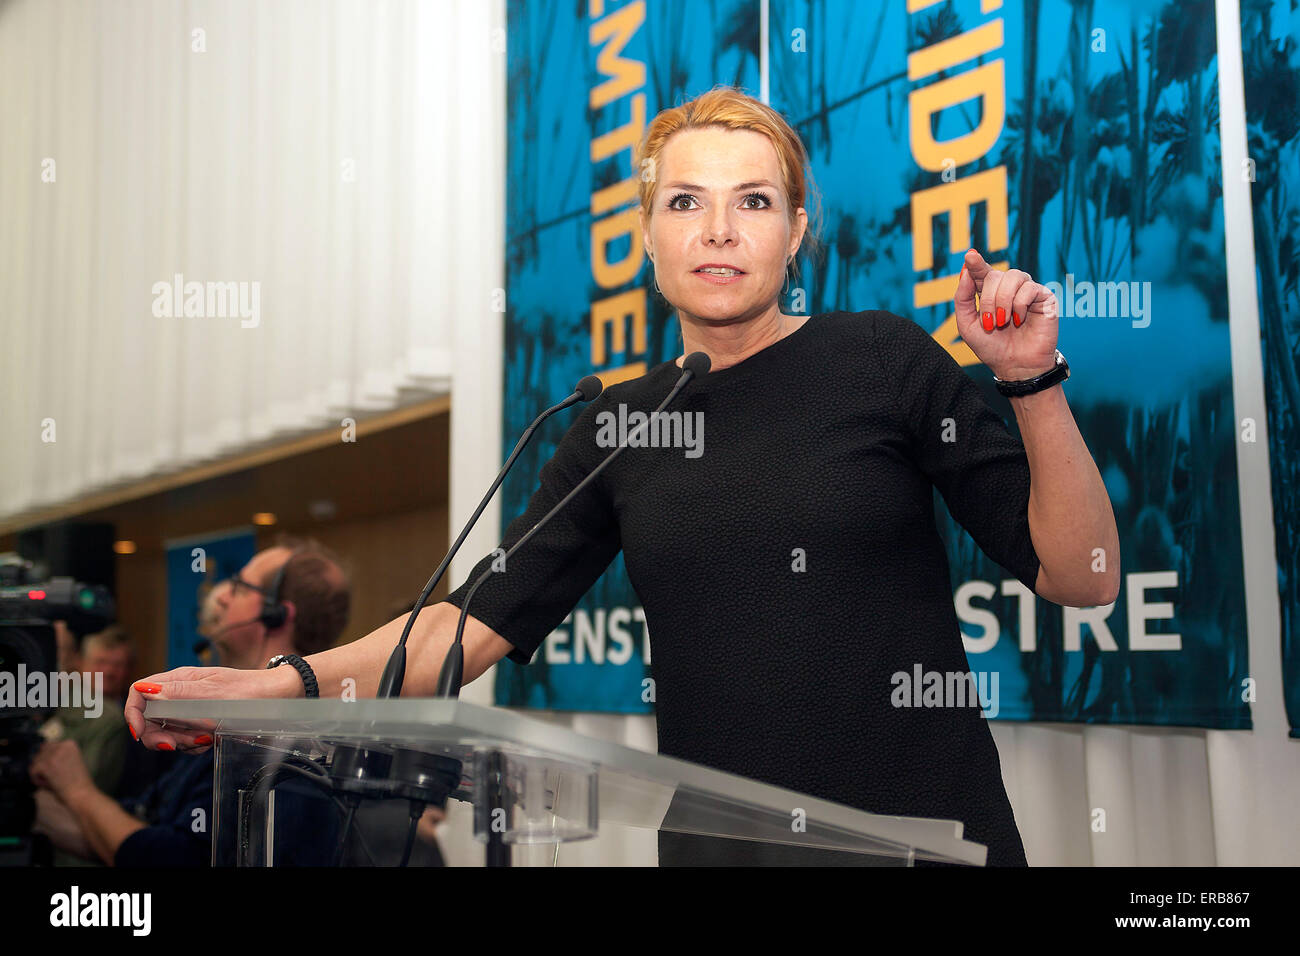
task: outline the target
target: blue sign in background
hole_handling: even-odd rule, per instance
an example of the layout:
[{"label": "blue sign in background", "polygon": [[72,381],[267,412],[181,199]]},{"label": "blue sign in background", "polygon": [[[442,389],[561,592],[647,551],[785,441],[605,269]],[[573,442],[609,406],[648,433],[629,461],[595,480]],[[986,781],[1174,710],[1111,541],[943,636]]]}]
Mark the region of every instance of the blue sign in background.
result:
[{"label": "blue sign in background", "polygon": [[[973,602],[996,613],[1003,630],[991,649],[968,653],[972,669],[1000,672],[1002,719],[1171,724],[1231,728],[1251,726],[1241,687],[1248,672],[1223,241],[1213,3],[1023,1],[983,15],[978,1],[941,3],[909,16],[904,3],[770,1],[769,98],[803,137],[822,198],[825,257],[801,261],[801,279],[782,308],[810,313],[883,308],[911,317],[964,358],[943,328],[952,303],[917,307],[918,284],[956,276],[964,248],[950,249],[948,218],[934,218],[928,267],[917,269],[912,210],[916,193],[988,171],[1006,171],[1007,241],[993,244],[995,211],[973,207],[971,243],[987,257],[1062,286],[1061,347],[1075,372],[1065,387],[1076,420],[1106,482],[1120,530],[1124,589],[1101,629],[1073,624],[1059,606],[1036,600],[1032,650],[1022,650],[1020,603],[999,588],[1011,575],[986,558],[935,497],[940,530],[948,542],[954,592],[970,581],[992,582],[995,596]],[[760,0],[705,5],[609,4],[597,19],[515,1],[509,5],[508,240],[504,435],[507,452],[535,412],[568,392],[581,376],[643,361],[648,369],[681,353],[676,323],[662,299],[647,290],[646,348],[593,360],[591,304],[616,292],[593,282],[592,196],[636,174],[629,149],[593,163],[592,141],[632,121],[641,95],[645,120],[720,83],[760,91]],[[616,612],[622,626],[638,604],[619,557],[575,609],[552,653],[544,646],[527,669],[506,662],[498,671],[497,702],[554,709],[647,712],[641,623],[627,625],[635,651],[625,664],[591,661]],[[1006,108],[999,135],[981,155],[946,171],[921,169],[911,151],[912,92],[989,63],[1001,63]],[[1002,42],[986,54],[933,75],[909,79],[909,55],[998,20]],[[619,55],[645,67],[642,84],[593,110],[592,91],[609,78],[597,58],[611,31],[595,28],[617,14],[628,31]],[[549,423],[503,486],[504,519],[520,514],[570,418]],[[940,112],[928,131],[942,143],[977,128],[990,103],[973,98]],[[1119,284],[1138,295],[1123,314],[1097,315],[1076,292]],[[1014,429],[1014,416],[983,365],[966,369]],[[1178,650],[1140,650],[1129,619],[1150,634],[1178,634]],[[607,250],[612,261],[630,252],[626,241]],[[627,288],[650,288],[645,268]],[[1158,602],[1172,603],[1173,616],[1160,619]]]},{"label": "blue sign in background", "polygon": [[166,556],[168,599],[168,669],[201,664],[193,647],[200,638],[198,630],[199,614],[206,589],[238,572],[253,556],[256,550],[256,535],[251,530],[215,535],[209,538],[194,538],[168,545]]}]

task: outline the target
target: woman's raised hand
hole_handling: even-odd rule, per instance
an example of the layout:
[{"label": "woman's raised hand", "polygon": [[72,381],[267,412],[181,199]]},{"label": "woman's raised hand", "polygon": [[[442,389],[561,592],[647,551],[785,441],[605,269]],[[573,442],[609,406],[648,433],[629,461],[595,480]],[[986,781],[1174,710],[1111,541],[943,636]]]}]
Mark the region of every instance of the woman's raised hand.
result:
[{"label": "woman's raised hand", "polygon": [[954,300],[957,325],[961,337],[980,360],[1002,381],[1018,381],[1034,377],[1053,369],[1059,331],[1057,301],[1052,291],[1021,270],[1000,270],[992,268],[975,249],[967,251]]}]

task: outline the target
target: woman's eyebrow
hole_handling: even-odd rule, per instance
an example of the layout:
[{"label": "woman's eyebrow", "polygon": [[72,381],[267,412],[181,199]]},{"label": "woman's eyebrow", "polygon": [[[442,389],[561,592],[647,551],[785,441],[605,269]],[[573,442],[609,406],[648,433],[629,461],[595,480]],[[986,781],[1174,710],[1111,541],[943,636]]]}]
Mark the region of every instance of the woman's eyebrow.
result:
[{"label": "woman's eyebrow", "polygon": [[[776,188],[775,184],[765,180],[746,182],[733,187],[733,191],[740,191],[760,187]],[[672,182],[665,184],[663,188],[678,188],[696,191],[706,191],[704,187],[696,184],[681,182]]]}]

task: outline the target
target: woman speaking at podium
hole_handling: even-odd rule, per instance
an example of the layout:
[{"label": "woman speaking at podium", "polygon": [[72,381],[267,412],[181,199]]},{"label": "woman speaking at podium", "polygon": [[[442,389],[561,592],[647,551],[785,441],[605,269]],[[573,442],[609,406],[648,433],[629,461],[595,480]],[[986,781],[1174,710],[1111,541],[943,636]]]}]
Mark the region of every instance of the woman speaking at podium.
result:
[{"label": "woman speaking at podium", "polygon": [[[684,355],[607,389],[583,411],[541,473],[539,487],[502,542],[507,549],[610,452],[596,425],[601,411],[652,411],[674,386],[685,354],[706,352],[712,370],[690,384],[674,406],[705,426],[703,451],[631,446],[478,590],[464,636],[466,681],[505,656],[524,664],[622,549],[651,636],[660,752],[877,813],[962,820],[966,838],[988,845],[990,865],[1024,865],[1025,854],[1001,777],[997,750],[978,700],[963,706],[903,706],[895,675],[969,673],[953,602],[947,558],[934,521],[932,488],[987,555],[1045,600],[1078,607],[1109,604],[1119,593],[1119,538],[1104,484],[1066,404],[1054,297],[1026,273],[993,269],[975,249],[967,252],[954,292],[960,335],[1010,396],[1022,438],[1017,439],[949,353],[913,321],[883,311],[782,314],[778,297],[808,231],[806,149],[780,113],[726,86],[656,116],[638,151],[642,236],[658,290],[677,312]],[[131,693],[126,718],[147,745],[199,749],[184,733],[145,721],[144,699],[303,696],[305,678],[292,667],[259,672],[184,668],[150,678],[150,694]],[[321,697],[337,695],[346,676],[371,695],[405,621],[399,619],[350,644],[308,657]],[[405,695],[430,695],[459,615],[465,587],[421,613],[410,637]],[[789,862],[789,852],[757,844],[660,833],[660,862]],[[873,188],[865,156],[863,188]],[[808,849],[808,861],[832,860]]]}]

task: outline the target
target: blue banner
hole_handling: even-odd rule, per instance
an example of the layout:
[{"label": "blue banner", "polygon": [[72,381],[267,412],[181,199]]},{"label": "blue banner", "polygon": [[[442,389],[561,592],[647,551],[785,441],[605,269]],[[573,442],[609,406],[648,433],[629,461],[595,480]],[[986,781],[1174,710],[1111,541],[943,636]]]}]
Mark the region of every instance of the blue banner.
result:
[{"label": "blue banner", "polygon": [[[1228,334],[1218,135],[1217,69],[1213,3],[1023,1],[983,13],[980,1],[864,4],[842,0],[741,0],[711,4],[591,4],[587,18],[520,1],[509,4],[508,253],[504,432],[507,452],[532,416],[593,370],[610,385],[681,353],[675,318],[653,292],[637,228],[633,147],[656,112],[724,83],[757,95],[762,87],[761,13],[767,7],[768,98],[802,135],[823,200],[825,257],[801,261],[801,281],[782,304],[787,313],[886,308],[921,323],[963,365],[1013,429],[1016,418],[955,330],[951,303],[963,250],[974,245],[996,266],[1023,269],[1053,289],[1061,303],[1060,346],[1074,369],[1065,394],[1109,490],[1121,536],[1123,588],[1115,605],[1066,610],[1036,597],[981,552],[935,497],[940,530],[948,543],[954,598],[972,669],[1000,675],[999,718],[1249,728],[1247,649]],[[649,639],[620,557],[525,668],[506,663],[498,670],[497,702],[554,709],[648,712]],[[536,440],[502,489],[506,520],[524,510],[541,466],[572,419],[565,418]]]}]

